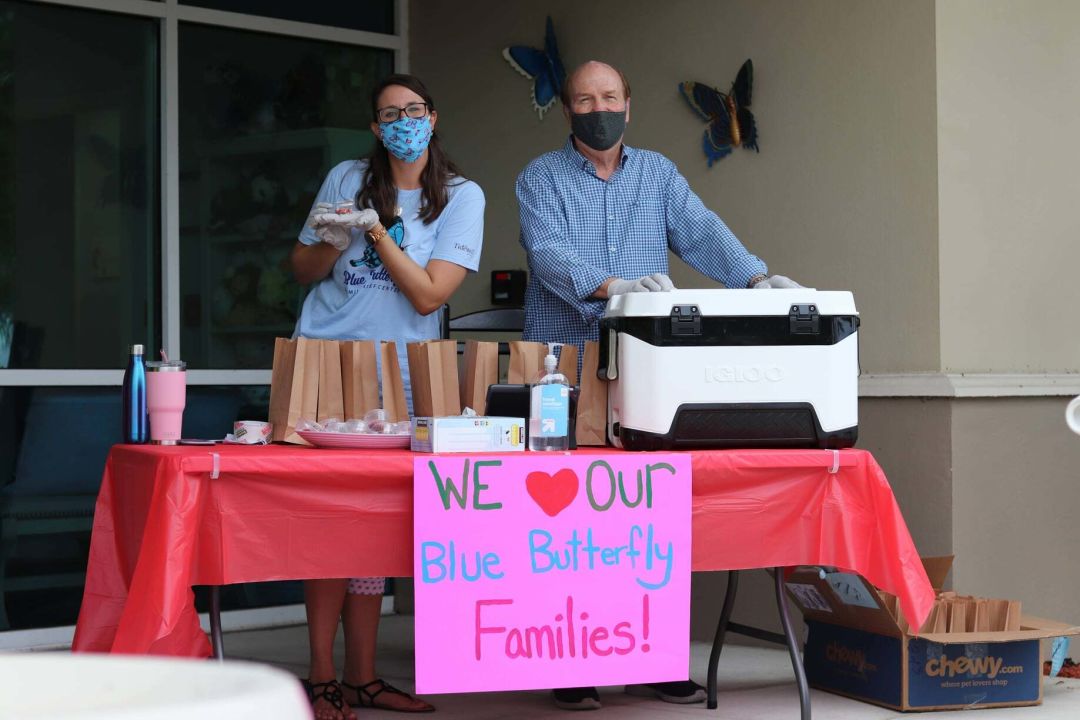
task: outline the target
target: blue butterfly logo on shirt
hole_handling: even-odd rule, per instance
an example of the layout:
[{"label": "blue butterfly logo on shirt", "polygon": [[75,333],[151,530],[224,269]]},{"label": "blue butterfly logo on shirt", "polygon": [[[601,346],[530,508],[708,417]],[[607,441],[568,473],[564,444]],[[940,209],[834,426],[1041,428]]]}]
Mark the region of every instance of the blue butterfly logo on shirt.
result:
[{"label": "blue butterfly logo on shirt", "polygon": [[699,82],[688,81],[680,83],[679,88],[681,94],[694,111],[707,122],[703,140],[703,148],[709,167],[732,152],[733,147],[741,146],[759,152],[755,119],[750,109],[753,79],[753,62],[748,59],[741,67],[729,93],[725,94],[714,88]]},{"label": "blue butterfly logo on shirt", "polygon": [[523,46],[510,46],[503,49],[503,56],[515,70],[533,82],[531,92],[533,107],[537,110],[540,120],[560,95],[565,79],[566,73],[559,55],[551,18],[547,16],[544,50]]},{"label": "blue butterfly logo on shirt", "polygon": [[[382,264],[382,260],[378,255],[374,246],[369,244],[366,249],[361,259],[349,261],[350,266],[355,267],[364,266],[370,268],[379,268]],[[393,240],[398,247],[405,249],[403,244],[405,232],[402,218],[398,215],[390,224],[386,229],[389,237]]]}]

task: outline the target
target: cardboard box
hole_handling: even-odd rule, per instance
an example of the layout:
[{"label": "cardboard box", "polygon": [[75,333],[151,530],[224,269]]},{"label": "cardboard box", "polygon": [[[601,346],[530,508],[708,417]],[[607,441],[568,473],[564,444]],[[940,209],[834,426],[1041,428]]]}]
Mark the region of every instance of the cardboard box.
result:
[{"label": "cardboard box", "polygon": [[413,419],[411,449],[416,452],[490,452],[523,451],[525,447],[525,419],[519,418],[478,416],[448,416],[444,417],[417,417]]},{"label": "cardboard box", "polygon": [[[815,567],[799,567],[786,578],[787,590],[807,621],[809,633],[803,657],[810,686],[901,711],[963,709],[1035,705],[1041,703],[1043,682],[1040,641],[1045,638],[1080,634],[1080,627],[1019,614],[1019,603],[996,609],[1001,626],[1014,625],[1016,630],[958,632],[959,628],[968,626],[968,618],[930,617],[920,633],[911,630],[896,609],[896,598],[880,591],[855,573],[831,572]],[[952,557],[923,559],[932,587],[940,589],[951,566]],[[947,632],[950,621],[956,631]],[[1011,607],[1014,617],[1007,618]]]}]

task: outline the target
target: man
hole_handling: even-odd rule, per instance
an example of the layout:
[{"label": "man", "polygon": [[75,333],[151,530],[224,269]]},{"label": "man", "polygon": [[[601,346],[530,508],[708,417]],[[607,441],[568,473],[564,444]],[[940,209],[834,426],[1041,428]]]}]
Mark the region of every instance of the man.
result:
[{"label": "man", "polygon": [[[526,297],[524,340],[578,344],[598,339],[598,323],[609,297],[624,292],[666,291],[674,288],[668,276],[668,247],[694,268],[732,288],[793,288],[801,286],[782,276],[767,276],[767,265],[747,251],[717,215],[705,207],[670,160],[657,153],[626,146],[621,142],[630,116],[630,88],[623,73],[606,64],[590,60],[569,74],[562,93],[562,104],[572,133],[563,149],[547,153],[529,163],[517,179],[516,190],[520,208],[521,242],[526,250],[531,271]],[[626,687],[630,694],[654,696],[672,703],[693,703],[705,700],[704,688],[689,680]],[[595,687],[554,689],[556,705],[568,709],[595,709],[601,707]]]}]

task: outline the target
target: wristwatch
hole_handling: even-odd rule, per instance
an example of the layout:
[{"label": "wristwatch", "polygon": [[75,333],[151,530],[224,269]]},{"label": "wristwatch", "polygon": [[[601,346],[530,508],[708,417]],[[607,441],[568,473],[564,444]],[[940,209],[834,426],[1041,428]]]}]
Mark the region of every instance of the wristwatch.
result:
[{"label": "wristwatch", "polygon": [[748,282],[746,287],[749,289],[754,287],[758,283],[767,279],[766,274],[758,273],[751,278]]},{"label": "wristwatch", "polygon": [[369,243],[372,247],[376,247],[379,242],[389,233],[380,223],[373,228],[369,230],[365,233]]}]

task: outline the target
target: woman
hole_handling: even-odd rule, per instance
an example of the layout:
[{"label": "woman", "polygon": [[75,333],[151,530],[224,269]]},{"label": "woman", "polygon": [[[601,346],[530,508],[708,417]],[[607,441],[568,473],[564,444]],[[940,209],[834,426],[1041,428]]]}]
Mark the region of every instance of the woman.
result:
[{"label": "woman", "polygon": [[[482,243],[484,196],[478,185],[461,177],[434,133],[437,116],[432,98],[418,78],[394,74],[380,83],[372,93],[376,147],[366,160],[342,162],[328,174],[317,197],[314,210],[291,255],[292,271],[299,282],[313,285],[303,305],[295,334],[313,338],[395,340],[409,397],[405,343],[440,337],[439,310],[470,272],[477,270]],[[305,684],[318,720],[351,720],[355,715],[348,706],[370,707],[409,712],[427,712],[434,707],[388,685],[375,674],[376,640],[384,578],[309,580],[305,585],[311,658],[309,677]],[[342,682],[338,683],[331,653],[339,618],[345,623],[346,656]]]}]

